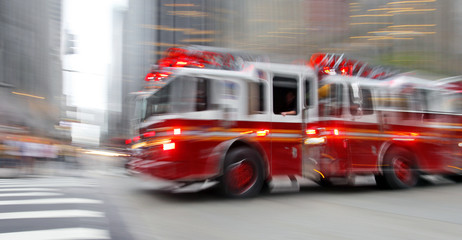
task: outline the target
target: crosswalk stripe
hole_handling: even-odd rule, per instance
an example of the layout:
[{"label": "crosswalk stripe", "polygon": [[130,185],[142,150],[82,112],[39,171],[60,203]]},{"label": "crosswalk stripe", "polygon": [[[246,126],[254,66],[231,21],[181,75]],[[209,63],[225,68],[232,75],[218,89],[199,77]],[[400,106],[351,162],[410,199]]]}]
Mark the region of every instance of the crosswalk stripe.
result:
[{"label": "crosswalk stripe", "polygon": [[45,196],[54,196],[63,195],[62,193],[46,192],[27,192],[23,193],[2,193],[1,192],[0,197],[20,197]]},{"label": "crosswalk stripe", "polygon": [[36,211],[18,212],[4,213],[0,213],[0,220],[22,219],[43,218],[62,218],[95,217],[105,217],[104,213],[95,211],[83,210],[52,210],[48,211]]},{"label": "crosswalk stripe", "polygon": [[60,229],[38,230],[33,231],[29,231],[6,233],[0,233],[0,240],[28,240],[32,239],[37,240],[74,240],[97,239],[110,239],[108,231],[99,229],[85,228],[64,228]]},{"label": "crosswalk stripe", "polygon": [[57,183],[53,184],[47,183],[43,183],[45,184],[12,184],[4,185],[0,186],[2,188],[11,188],[30,187],[94,187],[97,185],[91,184],[67,184]]},{"label": "crosswalk stripe", "polygon": [[32,191],[57,191],[57,189],[49,188],[5,188],[1,189],[0,187],[0,192],[20,192],[25,191],[23,192]]},{"label": "crosswalk stripe", "polygon": [[42,199],[22,200],[10,200],[0,201],[0,205],[25,205],[46,204],[64,204],[75,203],[79,203],[86,204],[84,203],[91,204],[100,204],[103,202],[99,200],[80,198],[45,198],[47,199]]}]

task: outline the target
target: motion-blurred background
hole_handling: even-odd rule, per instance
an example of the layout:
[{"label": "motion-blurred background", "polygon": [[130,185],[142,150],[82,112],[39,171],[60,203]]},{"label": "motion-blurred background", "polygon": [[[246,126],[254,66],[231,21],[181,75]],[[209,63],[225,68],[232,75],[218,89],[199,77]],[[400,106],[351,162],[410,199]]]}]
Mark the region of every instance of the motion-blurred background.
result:
[{"label": "motion-blurred background", "polygon": [[223,47],[250,51],[270,55],[275,61],[288,62],[308,60],[311,54],[317,52],[347,53],[371,62],[448,76],[461,74],[462,47],[458,40],[462,35],[462,0],[412,0],[408,1],[362,0],[131,0],[24,0],[18,1],[0,0],[0,134],[3,155],[48,158],[72,157],[77,148],[101,147],[123,149],[125,139],[133,135],[133,93],[142,89],[146,73],[167,48],[192,44]]}]

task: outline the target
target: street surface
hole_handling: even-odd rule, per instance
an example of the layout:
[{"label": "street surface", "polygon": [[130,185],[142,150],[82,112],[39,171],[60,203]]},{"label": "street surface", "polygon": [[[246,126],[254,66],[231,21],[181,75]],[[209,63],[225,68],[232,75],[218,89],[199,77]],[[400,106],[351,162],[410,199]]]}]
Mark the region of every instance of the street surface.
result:
[{"label": "street surface", "polygon": [[84,169],[80,176],[66,176],[54,175],[0,179],[0,239],[126,239],[130,240],[169,239],[359,239],[461,239],[462,231],[462,210],[460,206],[462,198],[462,185],[440,178],[431,178],[431,184],[402,191],[388,191],[376,189],[374,179],[363,177],[356,182],[356,186],[340,186],[325,188],[309,183],[296,193],[264,193],[257,198],[245,200],[232,200],[221,197],[213,191],[183,194],[169,194],[152,189],[150,184],[126,175],[116,166],[111,166],[105,159],[104,169]]},{"label": "street surface", "polygon": [[132,179],[121,180],[112,178],[110,182],[117,182],[110,191],[118,194],[119,204],[125,207],[124,214],[136,236],[140,239],[261,239],[397,239],[461,239],[462,230],[462,209],[460,205],[462,198],[461,185],[436,178],[436,184],[403,191],[388,191],[378,190],[371,179],[363,181],[362,186],[342,186],[330,188],[323,188],[313,185],[302,188],[301,192],[293,193],[264,194],[258,198],[247,200],[232,200],[224,199],[211,192],[204,192],[193,194],[167,194],[141,187]]}]

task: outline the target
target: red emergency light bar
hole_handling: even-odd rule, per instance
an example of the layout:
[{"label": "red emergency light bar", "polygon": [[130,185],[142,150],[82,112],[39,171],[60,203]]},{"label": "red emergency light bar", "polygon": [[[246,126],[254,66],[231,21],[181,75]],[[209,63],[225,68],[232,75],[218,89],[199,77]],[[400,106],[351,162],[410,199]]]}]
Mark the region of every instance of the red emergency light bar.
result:
[{"label": "red emergency light bar", "polygon": [[260,57],[251,55],[246,53],[238,52],[227,49],[201,46],[188,46],[190,47],[178,48],[171,48],[166,51],[165,57],[158,60],[156,69],[154,69],[145,76],[145,81],[149,82],[154,81],[162,81],[171,75],[171,72],[162,72],[168,68],[180,68],[184,67],[191,68],[205,68],[229,70],[241,70],[245,61],[257,61]]},{"label": "red emergency light bar", "polygon": [[224,52],[216,52],[203,49],[196,47],[190,48],[171,48],[167,50],[165,57],[158,60],[156,69],[154,69],[145,76],[145,81],[149,82],[154,81],[162,81],[172,74],[171,72],[163,72],[163,68],[179,68],[183,67],[196,68],[208,68],[217,69],[236,70],[242,67],[237,65],[239,61],[235,61],[234,55]]},{"label": "red emergency light bar", "polygon": [[153,71],[148,73],[145,78],[145,81],[149,82],[150,81],[161,81],[163,80],[172,74],[172,72],[161,72],[163,71],[156,72],[155,70]]},{"label": "red emergency light bar", "polygon": [[161,67],[179,67],[208,68],[214,68],[230,70],[236,70],[241,66],[237,66],[234,55],[224,52],[217,52],[206,50],[201,49],[197,48],[171,48],[166,52],[166,56],[163,58],[158,60],[158,65]]},{"label": "red emergency light bar", "polygon": [[382,66],[373,66],[366,63],[360,61],[356,59],[348,58],[343,54],[321,53],[316,53],[310,58],[309,65],[317,69],[320,77],[327,75],[338,75],[355,76],[368,78],[375,79],[384,79],[389,77],[397,73]]}]

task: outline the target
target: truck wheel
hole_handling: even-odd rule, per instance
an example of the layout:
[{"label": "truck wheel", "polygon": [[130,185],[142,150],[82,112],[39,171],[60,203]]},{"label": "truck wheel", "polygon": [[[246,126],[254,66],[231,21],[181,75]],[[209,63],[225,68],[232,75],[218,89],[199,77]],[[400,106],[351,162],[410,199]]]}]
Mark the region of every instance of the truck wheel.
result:
[{"label": "truck wheel", "polygon": [[226,157],[224,164],[224,170],[222,180],[222,190],[225,196],[235,198],[245,198],[257,196],[263,187],[263,175],[262,164],[259,155],[250,149],[241,147],[242,148],[233,149]]},{"label": "truck wheel", "polygon": [[412,153],[405,149],[400,147],[392,148],[386,155],[384,160],[383,175],[385,182],[389,188],[394,189],[403,189],[413,187],[417,184],[419,177],[415,156]]},{"label": "truck wheel", "polygon": [[444,177],[457,183],[462,183],[462,175],[454,174],[450,174],[452,175],[445,175]]},{"label": "truck wheel", "polygon": [[377,174],[375,175],[374,176],[376,183],[377,187],[380,189],[385,189],[389,188],[389,187],[384,176],[382,175]]},{"label": "truck wheel", "polygon": [[320,178],[319,180],[315,181],[319,186],[326,187],[332,187],[333,185],[332,181],[328,178]]}]

